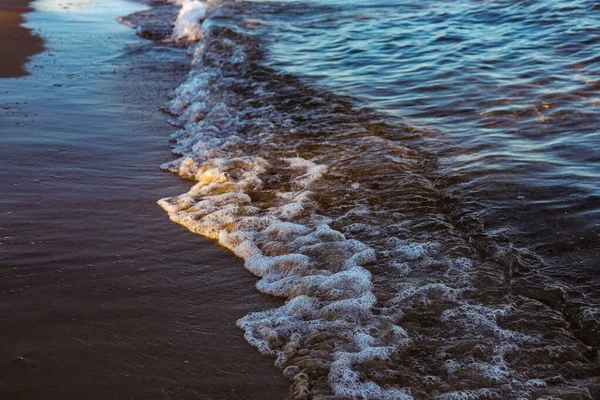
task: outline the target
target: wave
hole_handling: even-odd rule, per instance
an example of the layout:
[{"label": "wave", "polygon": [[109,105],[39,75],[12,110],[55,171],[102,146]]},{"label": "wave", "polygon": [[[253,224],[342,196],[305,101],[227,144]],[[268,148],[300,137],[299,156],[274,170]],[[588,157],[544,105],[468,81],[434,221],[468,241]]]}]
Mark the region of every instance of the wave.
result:
[{"label": "wave", "polygon": [[[444,192],[436,178],[436,156],[427,149],[429,132],[368,109],[357,108],[353,99],[308,86],[300,79],[265,66],[265,42],[270,25],[264,18],[307,6],[294,3],[205,3],[183,0],[169,40],[188,44],[192,60],[189,78],[177,88],[168,109],[180,129],[172,135],[174,153],[180,157],[161,167],[195,183],[187,193],[158,201],[172,219],[195,233],[214,239],[244,260],[245,267],[258,277],[257,290],[287,300],[281,307],[248,315],[238,321],[247,341],[264,354],[275,357],[277,365],[292,382],[292,399],[391,399],[436,398],[443,399],[592,398],[600,386],[593,347],[575,338],[562,314],[547,303],[562,288],[533,284],[538,297],[516,293],[507,280],[523,257],[516,249],[474,239],[454,218]],[[599,311],[589,306],[590,317]]]}]

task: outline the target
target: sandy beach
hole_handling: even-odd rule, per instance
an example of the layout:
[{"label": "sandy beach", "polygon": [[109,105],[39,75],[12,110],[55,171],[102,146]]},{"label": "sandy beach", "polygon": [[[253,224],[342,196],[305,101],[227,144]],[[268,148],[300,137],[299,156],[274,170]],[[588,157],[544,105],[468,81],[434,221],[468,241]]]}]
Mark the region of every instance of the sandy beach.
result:
[{"label": "sandy beach", "polygon": [[22,76],[27,73],[23,66],[26,61],[33,55],[42,51],[43,47],[42,39],[37,36],[29,29],[22,26],[24,19],[23,14],[31,11],[30,0],[5,0],[0,5],[0,49],[2,49],[2,56],[0,59],[0,78]]},{"label": "sandy beach", "polygon": [[191,184],[157,168],[172,157],[167,137],[173,128],[158,108],[166,102],[169,91],[185,77],[189,62],[183,49],[169,48],[136,37],[133,30],[117,23],[115,17],[141,9],[140,4],[113,0],[110,7],[82,0],[65,5],[53,0],[35,2],[36,11],[28,15],[28,24],[43,36],[46,51],[35,56],[23,70],[23,60],[41,50],[41,41],[19,26],[27,1],[12,1],[3,7],[0,37],[10,56],[2,56],[1,76],[32,75],[0,80],[0,277],[0,307],[3,319],[0,329],[0,399],[273,399],[286,397],[289,384],[269,360],[246,343],[234,322],[247,313],[278,305],[282,302],[254,290],[255,277],[245,270],[238,259],[215,244],[171,223],[155,201],[186,190]]}]

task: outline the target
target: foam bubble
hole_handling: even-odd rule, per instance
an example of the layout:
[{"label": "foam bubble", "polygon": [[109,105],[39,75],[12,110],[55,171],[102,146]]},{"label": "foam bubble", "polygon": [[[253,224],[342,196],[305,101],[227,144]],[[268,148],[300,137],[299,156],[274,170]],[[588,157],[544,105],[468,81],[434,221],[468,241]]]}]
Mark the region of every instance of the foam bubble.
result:
[{"label": "foam bubble", "polygon": [[499,400],[503,398],[498,391],[493,389],[487,388],[480,389],[448,392],[438,396],[438,399],[443,400],[492,400],[496,399]]},{"label": "foam bubble", "polygon": [[181,8],[176,20],[173,30],[172,37],[177,40],[196,41],[202,39],[203,35],[201,27],[201,23],[206,19],[209,7],[206,3],[198,0],[183,0],[176,3],[181,6]]}]

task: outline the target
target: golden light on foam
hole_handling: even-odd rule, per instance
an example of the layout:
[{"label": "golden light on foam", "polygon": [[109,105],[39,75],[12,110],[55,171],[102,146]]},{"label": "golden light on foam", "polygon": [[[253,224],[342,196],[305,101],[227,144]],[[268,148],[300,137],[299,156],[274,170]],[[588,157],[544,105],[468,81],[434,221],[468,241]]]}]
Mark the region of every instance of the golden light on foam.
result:
[{"label": "golden light on foam", "polygon": [[221,172],[216,169],[212,168],[202,172],[199,172],[196,176],[196,178],[200,184],[219,183],[223,183],[228,180],[226,176]]}]

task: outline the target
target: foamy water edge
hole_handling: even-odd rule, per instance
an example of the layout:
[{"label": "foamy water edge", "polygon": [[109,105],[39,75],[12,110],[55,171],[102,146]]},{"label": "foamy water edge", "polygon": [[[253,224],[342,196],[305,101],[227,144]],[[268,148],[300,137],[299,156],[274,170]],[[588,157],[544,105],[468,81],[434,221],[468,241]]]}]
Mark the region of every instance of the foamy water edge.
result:
[{"label": "foamy water edge", "polygon": [[[501,382],[510,383],[517,397],[528,396],[548,384],[542,379],[529,379],[511,368],[505,359],[507,353],[519,351],[520,346],[539,346],[542,338],[501,328],[497,321],[513,311],[511,305],[483,305],[469,299],[471,261],[465,258],[446,258],[436,261],[436,242],[395,241],[386,254],[332,226],[334,219],[326,214],[315,199],[315,192],[331,168],[326,162],[273,152],[273,157],[251,151],[254,146],[267,146],[276,133],[272,125],[285,126],[285,116],[263,105],[254,111],[255,123],[265,128],[259,136],[248,137],[238,132],[241,114],[246,112],[228,87],[253,83],[222,75],[219,67],[225,63],[242,66],[251,56],[244,43],[216,32],[209,40],[199,40],[211,35],[200,21],[217,9],[217,5],[205,6],[200,2],[184,0],[173,37],[176,41],[200,41],[191,47],[194,54],[193,69],[187,81],[179,87],[169,108],[182,128],[173,135],[175,150],[181,157],[162,168],[197,182],[188,193],[160,200],[158,204],[167,211],[171,219],[192,231],[215,240],[244,260],[245,267],[260,278],[255,287],[262,292],[287,299],[286,304],[276,309],[251,314],[237,321],[247,340],[264,354],[276,357],[276,363],[293,382],[293,399],[326,398],[331,392],[339,398],[398,399],[413,398],[410,388],[389,384],[379,384],[365,375],[363,365],[369,365],[370,375],[386,381],[398,374],[385,363],[410,347],[413,341],[412,334],[397,323],[399,315],[416,304],[437,302],[452,304],[441,313],[441,321],[471,334],[482,330],[493,343],[493,352],[488,363],[474,360],[470,366],[449,360],[444,363],[445,373],[458,375],[468,367],[495,385],[470,390],[438,392],[435,397],[443,399],[502,398]],[[375,312],[376,298],[369,266],[377,262],[381,255],[396,258],[397,276],[409,276],[413,266],[435,261],[444,265],[443,279],[436,283],[408,280],[386,305]],[[327,375],[328,388],[313,387],[312,376]],[[252,88],[257,96],[269,96],[268,90],[258,83]],[[370,210],[355,209],[355,216]],[[270,183],[276,175],[278,184]],[[379,361],[381,366],[371,367]]]}]

